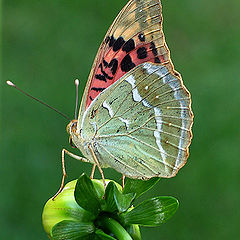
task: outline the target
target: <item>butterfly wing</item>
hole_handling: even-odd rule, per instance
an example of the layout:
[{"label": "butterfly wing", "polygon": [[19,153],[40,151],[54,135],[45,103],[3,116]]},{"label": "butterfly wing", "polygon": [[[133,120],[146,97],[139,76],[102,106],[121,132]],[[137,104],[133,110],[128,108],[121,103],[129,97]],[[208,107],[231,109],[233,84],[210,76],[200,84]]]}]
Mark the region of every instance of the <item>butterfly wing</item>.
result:
[{"label": "butterfly wing", "polygon": [[99,49],[93,64],[83,96],[79,114],[79,124],[81,123],[83,114],[92,101],[105,89],[115,82],[126,73],[135,67],[142,63],[147,62],[164,63],[174,74],[178,74],[174,69],[170,57],[169,50],[166,44],[162,28],[162,21],[161,4],[160,0],[130,0],[118,15],[109,29]]},{"label": "butterfly wing", "polygon": [[190,94],[184,86],[180,77],[176,76],[168,67],[161,64],[156,64],[147,62],[139,65],[130,71],[98,95],[84,114],[81,129],[81,137],[87,141],[92,147],[101,165],[105,167],[111,167],[123,174],[129,177],[147,179],[155,176],[162,177],[173,177],[177,172],[185,163],[188,156],[188,148],[192,139],[191,129],[193,118],[190,105],[191,105]]}]

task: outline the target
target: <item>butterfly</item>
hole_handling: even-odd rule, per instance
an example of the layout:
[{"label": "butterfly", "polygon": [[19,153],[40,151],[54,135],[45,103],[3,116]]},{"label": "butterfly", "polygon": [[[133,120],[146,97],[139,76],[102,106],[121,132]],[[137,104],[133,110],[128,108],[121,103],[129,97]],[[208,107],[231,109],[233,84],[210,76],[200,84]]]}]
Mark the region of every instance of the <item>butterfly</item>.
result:
[{"label": "butterfly", "polygon": [[102,168],[111,167],[125,176],[135,179],[148,179],[154,177],[160,177],[169,178],[175,176],[179,169],[184,166],[189,155],[189,147],[192,137],[193,114],[191,108],[191,99],[190,94],[184,85],[181,76],[174,68],[166,42],[162,26],[162,8],[160,0],[130,0],[117,16],[107,32],[94,61],[81,102],[78,119],[73,120],[67,125],[67,130],[70,135],[70,140],[82,153],[85,157],[80,157],[66,151],[71,156],[77,159],[97,165],[103,177]]}]

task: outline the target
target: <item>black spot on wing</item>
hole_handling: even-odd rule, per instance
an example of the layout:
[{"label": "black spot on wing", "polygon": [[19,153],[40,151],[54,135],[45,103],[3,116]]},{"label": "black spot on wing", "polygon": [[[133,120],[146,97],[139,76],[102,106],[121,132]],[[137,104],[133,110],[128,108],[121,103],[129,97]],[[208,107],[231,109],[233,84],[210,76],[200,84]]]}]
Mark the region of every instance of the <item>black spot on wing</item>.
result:
[{"label": "black spot on wing", "polygon": [[122,59],[121,64],[121,69],[123,72],[127,72],[134,68],[136,65],[133,63],[131,58],[129,54],[128,54]]},{"label": "black spot on wing", "polygon": [[95,78],[102,81],[107,82],[107,81],[104,75],[98,74],[97,75],[96,73]]},{"label": "black spot on wing", "polygon": [[110,77],[103,69],[102,62],[99,66],[100,69],[101,67],[101,71],[105,78],[111,80],[114,78],[112,77]]},{"label": "black spot on wing", "polygon": [[113,100],[109,101],[109,104],[112,105],[114,101],[118,100],[118,97],[114,98]]},{"label": "black spot on wing", "polygon": [[154,62],[157,63],[161,63],[160,59],[157,57],[155,57]]},{"label": "black spot on wing", "polygon": [[96,109],[97,110],[93,109],[90,116],[90,119],[93,119],[95,117],[98,110]]},{"label": "black spot on wing", "polygon": [[115,51],[115,52],[121,49],[121,48],[125,42],[126,41],[122,38],[124,37],[120,37],[114,42],[113,47],[113,51]]},{"label": "black spot on wing", "polygon": [[135,48],[135,43],[133,39],[130,39],[123,45],[122,50],[125,51],[127,53],[131,51]]},{"label": "black spot on wing", "polygon": [[110,63],[108,65],[111,69],[113,76],[116,72],[118,67],[118,60],[116,59],[112,59]]},{"label": "black spot on wing", "polygon": [[112,47],[115,41],[116,41],[114,37],[112,35],[109,41],[109,47]]},{"label": "black spot on wing", "polygon": [[107,88],[99,88],[93,87],[90,89],[97,92],[101,92]]},{"label": "black spot on wing", "polygon": [[143,59],[147,57],[147,49],[144,47],[142,47],[137,50],[137,55],[138,59]]},{"label": "black spot on wing", "polygon": [[138,36],[139,40],[142,42],[146,41],[145,40],[145,35],[142,33],[141,32]]},{"label": "black spot on wing", "polygon": [[153,41],[152,43],[151,41],[150,48],[151,49],[154,56],[157,56],[158,54],[157,48],[156,47]]},{"label": "black spot on wing", "polygon": [[108,67],[108,62],[103,59],[103,63],[104,67]]},{"label": "black spot on wing", "polygon": [[94,100],[90,95],[89,97],[92,102]]}]

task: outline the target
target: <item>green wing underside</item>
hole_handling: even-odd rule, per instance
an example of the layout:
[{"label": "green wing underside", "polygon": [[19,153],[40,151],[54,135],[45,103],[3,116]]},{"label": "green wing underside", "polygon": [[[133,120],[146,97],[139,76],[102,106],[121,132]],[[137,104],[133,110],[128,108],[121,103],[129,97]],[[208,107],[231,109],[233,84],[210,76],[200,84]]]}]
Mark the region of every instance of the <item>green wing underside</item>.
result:
[{"label": "green wing underside", "polygon": [[91,145],[102,167],[111,167],[123,174],[129,177],[147,179],[155,176],[164,177],[173,177],[177,172],[185,163],[188,156],[188,149],[192,137],[191,130],[193,116],[191,110],[191,104],[190,95],[182,83],[181,79],[173,74],[163,65],[148,63],[143,63],[135,68],[101,93],[91,104],[84,114],[81,125],[81,136],[87,143]]}]

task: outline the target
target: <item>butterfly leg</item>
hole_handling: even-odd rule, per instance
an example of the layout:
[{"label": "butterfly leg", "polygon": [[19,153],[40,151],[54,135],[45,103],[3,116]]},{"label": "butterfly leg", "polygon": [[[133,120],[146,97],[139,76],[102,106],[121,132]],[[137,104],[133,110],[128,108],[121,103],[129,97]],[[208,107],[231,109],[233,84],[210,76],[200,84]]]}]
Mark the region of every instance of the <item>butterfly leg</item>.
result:
[{"label": "butterfly leg", "polygon": [[65,153],[74,158],[78,160],[80,160],[84,162],[89,162],[88,160],[84,158],[74,154],[70,152],[65,149],[62,149],[61,159],[62,161],[62,167],[63,175],[60,187],[56,194],[52,197],[52,199],[53,201],[62,190],[64,186],[65,177],[66,177],[65,161],[64,157]]},{"label": "butterfly leg", "polygon": [[92,170],[90,178],[93,179],[94,177],[95,170],[96,166],[96,164],[93,164]]},{"label": "butterfly leg", "polygon": [[101,175],[103,182],[105,190],[106,188],[106,184],[104,174],[102,169],[96,156],[91,145],[88,145],[88,147],[93,157],[94,161],[98,168]]},{"label": "butterfly leg", "polygon": [[124,175],[122,175],[122,188],[124,189],[125,184],[125,180],[126,176]]}]

